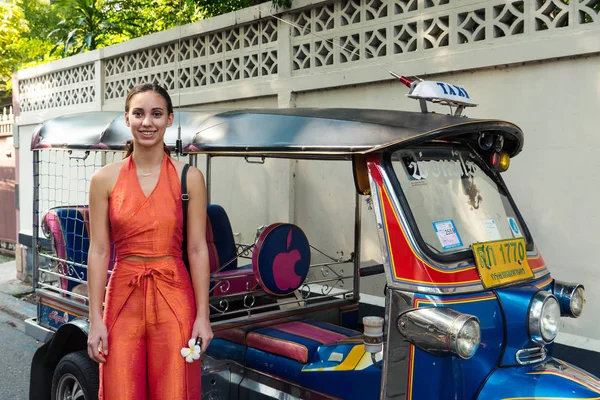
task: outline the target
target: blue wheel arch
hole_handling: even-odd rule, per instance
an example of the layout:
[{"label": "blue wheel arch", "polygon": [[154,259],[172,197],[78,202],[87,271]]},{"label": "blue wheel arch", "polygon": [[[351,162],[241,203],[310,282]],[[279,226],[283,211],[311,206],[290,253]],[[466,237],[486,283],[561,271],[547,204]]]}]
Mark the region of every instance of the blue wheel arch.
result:
[{"label": "blue wheel arch", "polygon": [[56,367],[62,358],[66,355],[73,352],[87,349],[87,341],[89,330],[89,324],[87,320],[77,319],[63,325],[56,331],[51,340],[43,345],[35,353],[31,365],[29,397],[30,400],[50,400],[53,375]]}]

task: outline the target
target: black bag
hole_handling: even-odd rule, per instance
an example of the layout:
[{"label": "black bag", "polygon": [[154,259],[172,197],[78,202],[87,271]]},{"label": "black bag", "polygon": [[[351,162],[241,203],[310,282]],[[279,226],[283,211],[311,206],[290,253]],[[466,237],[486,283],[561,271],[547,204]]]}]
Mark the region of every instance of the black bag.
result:
[{"label": "black bag", "polygon": [[189,168],[189,164],[185,164],[182,171],[181,182],[182,195],[181,197],[182,201],[183,219],[183,229],[182,252],[182,258],[188,272],[190,272],[190,268],[187,249],[187,223],[188,205],[189,195],[187,192],[187,172]]}]

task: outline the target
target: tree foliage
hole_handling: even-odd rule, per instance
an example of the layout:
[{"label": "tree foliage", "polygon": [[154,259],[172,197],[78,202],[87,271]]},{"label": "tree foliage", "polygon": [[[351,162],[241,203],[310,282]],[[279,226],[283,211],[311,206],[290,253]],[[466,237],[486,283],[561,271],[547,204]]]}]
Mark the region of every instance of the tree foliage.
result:
[{"label": "tree foliage", "polygon": [[100,0],[58,0],[52,4],[57,15],[62,17],[57,26],[48,36],[56,44],[51,53],[61,51],[63,57],[95,49],[129,39],[134,35],[135,20],[119,15],[119,3]]},{"label": "tree foliage", "polygon": [[5,91],[10,88],[6,85],[10,85],[12,73],[16,64],[22,59],[15,38],[19,38],[26,33],[28,30],[23,11],[16,2],[0,2],[0,91]]},{"label": "tree foliage", "polygon": [[[19,69],[107,46],[138,37],[176,27],[262,3],[262,0],[73,0],[56,0],[50,3],[46,0],[0,0],[0,92],[8,92],[11,88],[12,73]],[[272,0],[273,4],[282,7],[289,7],[292,0]]]},{"label": "tree foliage", "polygon": [[[207,17],[211,17],[245,8],[263,3],[265,0],[197,0],[197,4],[201,7]],[[280,7],[291,7],[291,0],[272,0],[273,4]]]},{"label": "tree foliage", "polygon": [[[53,3],[54,9],[58,15],[62,17],[55,30],[49,34],[56,44],[54,52],[60,49],[63,57],[99,48],[137,37],[146,35],[237,10],[261,3],[261,0],[180,0],[176,1],[166,0],[58,0]],[[274,4],[281,6],[287,6],[291,5],[291,0],[272,0]]]},{"label": "tree foliage", "polygon": [[51,8],[49,4],[39,0],[32,0],[22,1],[16,1],[0,2],[0,13],[1,17],[0,24],[0,91],[8,96],[12,87],[12,75],[18,68],[33,66],[44,62],[51,61],[57,58],[50,55],[53,44],[46,38],[52,26],[56,25],[59,19],[51,13]]}]

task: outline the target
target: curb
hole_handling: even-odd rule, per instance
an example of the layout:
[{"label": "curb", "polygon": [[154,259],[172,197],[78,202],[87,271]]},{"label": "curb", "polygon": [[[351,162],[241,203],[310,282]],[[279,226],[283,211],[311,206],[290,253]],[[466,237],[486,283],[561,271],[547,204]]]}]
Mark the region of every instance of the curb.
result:
[{"label": "curb", "polygon": [[29,318],[34,318],[36,315],[36,306],[5,293],[0,293],[0,311],[9,315],[15,318],[23,321]]}]

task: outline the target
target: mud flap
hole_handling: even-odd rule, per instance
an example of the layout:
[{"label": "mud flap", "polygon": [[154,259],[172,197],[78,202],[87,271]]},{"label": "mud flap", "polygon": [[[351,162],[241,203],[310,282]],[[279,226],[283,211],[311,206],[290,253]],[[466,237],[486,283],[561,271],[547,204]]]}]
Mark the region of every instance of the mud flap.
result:
[{"label": "mud flap", "polygon": [[36,351],[32,359],[31,368],[29,390],[29,400],[50,400],[51,396],[51,387],[54,368],[48,368],[45,361],[50,346],[50,342],[47,342]]}]

